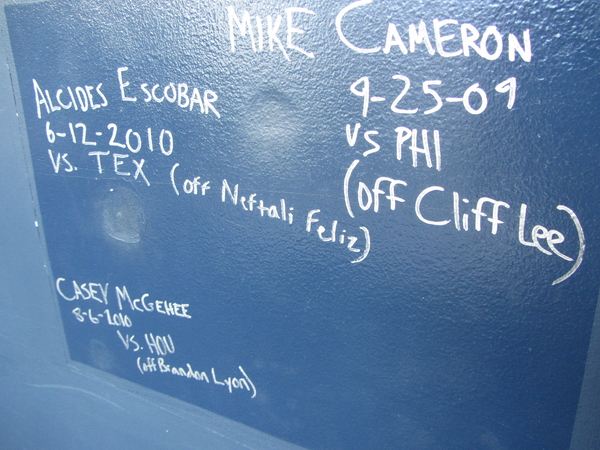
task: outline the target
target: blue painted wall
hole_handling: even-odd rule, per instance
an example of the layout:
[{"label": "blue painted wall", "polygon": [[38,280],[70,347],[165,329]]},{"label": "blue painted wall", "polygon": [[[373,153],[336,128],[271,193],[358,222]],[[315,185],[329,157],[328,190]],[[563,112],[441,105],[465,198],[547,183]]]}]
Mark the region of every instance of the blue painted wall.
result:
[{"label": "blue painted wall", "polygon": [[[574,426],[598,294],[598,104],[598,13],[596,3],[446,2],[300,2],[292,4],[208,2],[58,2],[6,5],[3,40],[8,69],[3,72],[6,217],[2,230],[4,289],[2,295],[6,340],[0,355],[4,376],[4,439],[9,449],[52,441],[56,448],[136,447],[279,448],[295,445],[313,449],[350,448],[509,449],[568,448]],[[421,29],[430,42],[415,37]]]}]

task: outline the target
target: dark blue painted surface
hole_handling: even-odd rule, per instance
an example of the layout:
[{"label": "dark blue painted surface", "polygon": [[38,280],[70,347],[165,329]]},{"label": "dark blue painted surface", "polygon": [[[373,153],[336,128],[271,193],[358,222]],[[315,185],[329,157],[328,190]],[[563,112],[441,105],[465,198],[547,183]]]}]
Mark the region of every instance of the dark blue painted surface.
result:
[{"label": "dark blue painted surface", "polygon": [[[598,289],[597,141],[598,87],[598,42],[597,7],[590,3],[548,5],[488,4],[467,8],[459,3],[370,4],[357,8],[343,20],[348,38],[367,47],[384,45],[388,22],[396,23],[406,43],[408,25],[424,20],[432,37],[432,19],[452,19],[484,29],[495,24],[505,37],[531,29],[532,62],[509,61],[506,47],[499,59],[429,56],[421,45],[416,53],[356,54],[341,42],[335,30],[335,16],[349,3],[301,4],[317,14],[299,14],[298,26],[309,33],[294,38],[314,59],[289,49],[289,63],[278,51],[255,52],[238,34],[236,53],[231,53],[226,4],[158,3],[139,5],[106,2],[101,5],[50,3],[6,7],[53,281],[63,277],[66,296],[72,295],[72,282],[109,284],[108,306],[92,300],[68,302],[57,294],[71,358],[233,419],[293,443],[313,448],[567,448],[575,415]],[[579,240],[571,217],[556,207],[563,204],[575,212],[585,232],[586,246],[582,266],[563,283],[551,285],[574,264],[518,243],[520,204],[528,204],[527,231],[537,223],[565,234],[559,250],[575,259]],[[73,309],[105,315],[104,308],[118,313],[114,287],[126,286],[131,296],[188,304],[192,320],[123,308],[132,321],[132,328],[90,323],[89,314],[79,323]],[[86,111],[37,112],[32,78],[48,91],[101,84],[108,106]],[[172,82],[211,90],[219,96],[214,105],[220,116],[185,110],[174,103],[145,103],[139,85]],[[206,371],[210,384],[165,373],[140,373],[135,359],[152,357],[142,335],[171,335],[176,351],[164,357],[167,364]],[[426,167],[422,155],[414,168],[407,147],[401,161],[396,158],[396,127],[427,129],[433,153],[433,130],[440,130],[442,170]],[[461,103],[448,103],[430,116],[421,113],[435,104],[420,88],[425,80],[441,80],[440,96],[457,97],[476,82],[488,93],[488,109],[478,116],[467,113]],[[405,200],[392,211],[384,193],[379,213],[360,209],[356,193],[361,180],[371,188],[379,176],[405,181],[395,192]],[[223,179],[247,198],[253,193],[269,205],[293,207],[293,224],[264,216],[220,196]],[[364,249],[362,226],[369,230],[372,248],[363,262],[351,263],[359,254],[318,238],[315,227],[332,223],[358,237],[357,248]],[[510,208],[501,207],[497,235],[484,218],[481,231],[475,231],[473,209],[481,196],[508,203]],[[129,155],[116,170],[134,173],[133,159],[142,160],[147,181],[116,175],[112,155],[102,157],[103,174],[90,150]],[[258,390],[232,392],[213,382],[212,367],[220,377],[239,376],[241,365]],[[139,153],[108,145],[111,123],[118,125],[117,142],[123,142],[128,128],[139,132],[144,143]],[[350,84],[368,75],[373,95],[387,100],[371,102],[367,117],[361,116],[362,100],[350,92]],[[389,105],[403,88],[396,75],[408,76],[413,85],[399,107],[421,109],[416,115],[394,114]],[[458,230],[453,221],[453,191],[471,202],[458,204],[470,215],[470,231]],[[199,176],[211,185],[205,196],[183,193],[183,179]],[[423,200],[423,215],[448,225],[426,225],[415,213],[415,199],[429,186],[442,186]],[[237,13],[284,15],[284,6],[235,5]],[[493,87],[514,76],[518,86],[514,108],[506,109],[507,96]],[[350,181],[354,219],[348,215],[342,183],[351,163],[359,159]],[[47,151],[65,153],[77,172],[56,171]],[[171,155],[160,154],[157,144],[161,128],[172,131],[175,145]],[[377,130],[381,151],[366,156],[365,130]],[[92,146],[81,145],[81,127],[75,128],[77,144],[73,144],[68,124],[84,123]],[[345,127],[362,123],[356,146],[348,146]],[[138,97],[136,102],[122,102],[117,69],[122,66],[127,95]],[[144,346],[137,352],[124,346],[116,330]],[[307,213],[317,208],[319,221],[306,232]],[[154,152],[145,145],[147,127],[153,128]],[[67,134],[49,143],[45,123],[55,132]],[[174,169],[180,195],[171,186],[170,172]]]}]

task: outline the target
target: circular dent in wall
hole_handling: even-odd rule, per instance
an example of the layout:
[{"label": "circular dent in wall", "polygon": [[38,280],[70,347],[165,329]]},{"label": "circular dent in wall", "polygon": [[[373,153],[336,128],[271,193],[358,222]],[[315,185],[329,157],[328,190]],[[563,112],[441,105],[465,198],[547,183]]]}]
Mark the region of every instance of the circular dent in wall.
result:
[{"label": "circular dent in wall", "polygon": [[102,341],[96,339],[92,339],[88,345],[88,359],[91,364],[95,367],[108,372],[112,371],[116,367],[114,355]]},{"label": "circular dent in wall", "polygon": [[136,243],[140,241],[145,231],[146,220],[144,211],[141,203],[138,197],[132,190],[125,188],[119,188],[117,189],[112,189],[108,192],[103,200],[102,207],[102,216],[103,228],[108,235],[117,240],[127,243]]}]

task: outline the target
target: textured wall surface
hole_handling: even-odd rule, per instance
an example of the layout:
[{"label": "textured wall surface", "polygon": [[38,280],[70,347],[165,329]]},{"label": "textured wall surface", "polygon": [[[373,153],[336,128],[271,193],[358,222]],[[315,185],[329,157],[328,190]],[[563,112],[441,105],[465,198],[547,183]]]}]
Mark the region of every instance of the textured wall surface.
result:
[{"label": "textured wall surface", "polygon": [[593,448],[597,421],[598,333],[592,333],[599,287],[598,141],[600,29],[596,2],[331,1],[322,2],[112,1],[3,3],[0,85],[1,186],[0,263],[0,448],[119,448],[502,449],[569,449]]}]

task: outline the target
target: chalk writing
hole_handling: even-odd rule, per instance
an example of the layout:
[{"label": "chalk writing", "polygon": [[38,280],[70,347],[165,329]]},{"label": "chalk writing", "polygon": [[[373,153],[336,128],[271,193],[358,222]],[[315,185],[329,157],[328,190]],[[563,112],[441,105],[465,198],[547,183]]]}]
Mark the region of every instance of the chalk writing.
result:
[{"label": "chalk writing", "polygon": [[[563,233],[553,229],[549,230],[541,225],[535,225],[531,230],[531,241],[525,240],[525,229],[527,210],[527,204],[521,204],[519,220],[519,242],[524,245],[535,247],[541,252],[547,255],[556,255],[570,263],[574,259],[558,251],[554,245],[564,242],[565,239]],[[576,214],[569,208],[563,205],[559,205],[555,208],[560,211],[565,211],[572,220],[577,232],[579,248],[577,257],[573,265],[569,271],[562,276],[553,281],[553,285],[560,283],[570,277],[578,269],[582,262],[585,249],[585,236],[580,222]],[[545,240],[548,249],[544,248],[541,241]]]},{"label": "chalk writing", "polygon": [[151,333],[145,333],[144,335],[145,341],[149,349],[152,354],[164,355],[171,354],[175,353],[175,346],[172,338],[170,335],[162,336],[155,336]]},{"label": "chalk writing", "polygon": [[140,356],[137,359],[137,367],[141,374],[152,373],[166,373],[199,381],[203,381],[208,384],[212,384],[226,387],[230,394],[236,391],[244,391],[252,392],[251,398],[255,398],[257,393],[255,385],[242,367],[238,367],[242,377],[228,377],[219,379],[214,368],[210,369],[211,377],[210,379],[205,371],[199,371],[192,368],[191,364],[187,363],[184,367],[178,367],[171,364],[167,364],[164,358],[157,358],[147,357],[144,362]]},{"label": "chalk writing", "polygon": [[280,51],[286,60],[290,61],[288,50],[293,50],[309,58],[314,58],[314,53],[299,46],[294,39],[295,35],[305,34],[306,30],[299,28],[296,21],[300,14],[316,15],[316,13],[306,8],[300,7],[289,7],[284,9],[286,29],[285,37],[286,45],[284,46],[278,32],[282,26],[282,15],[274,14],[263,17],[259,15],[252,17],[248,11],[237,12],[233,6],[228,6],[227,10],[229,33],[229,37],[231,52],[236,52],[236,46],[241,38],[247,36],[253,53],[266,51],[275,52]]},{"label": "chalk writing", "polygon": [[109,309],[106,309],[101,313],[94,315],[90,307],[86,312],[79,307],[77,307],[72,310],[73,315],[80,322],[86,322],[85,317],[87,317],[92,324],[97,324],[101,323],[101,319],[105,317],[107,325],[116,326],[123,326],[128,328],[134,326],[131,320],[126,314],[118,313],[111,313]]},{"label": "chalk writing", "polygon": [[[412,115],[421,110],[425,116],[441,110],[446,103],[460,103],[469,114],[476,115],[482,114],[488,106],[488,96],[485,90],[481,88],[479,83],[475,83],[466,88],[462,94],[457,97],[445,96],[444,100],[438,92],[439,88],[444,83],[440,80],[427,80],[422,82],[422,93],[432,98],[425,98],[422,102],[426,107],[417,107],[400,105],[410,88],[411,82],[407,76],[397,74],[390,78],[401,81],[402,91],[391,100],[390,109],[393,113]],[[371,103],[385,103],[389,98],[375,95],[371,95],[371,83],[370,78],[365,76],[358,79],[350,85],[350,92],[362,99],[362,116],[367,117]],[[511,77],[495,85],[495,91],[508,95],[506,102],[507,109],[512,109],[515,103],[517,87],[516,77]]]},{"label": "chalk writing", "polygon": [[[479,197],[474,203],[457,192],[452,192],[452,197],[446,195],[444,187],[434,185],[421,190],[414,199],[414,213],[422,223],[435,226],[444,226],[453,223],[457,231],[466,231],[473,230],[479,232],[488,228],[490,235],[496,235],[504,222],[501,218],[502,212],[510,208],[510,203],[485,196]],[[354,205],[366,212],[396,211],[397,207],[407,202],[406,195],[399,192],[411,193],[408,181],[385,176],[376,178],[373,182],[358,181],[352,191],[352,177],[361,160],[353,161],[347,169],[343,184],[343,190],[347,214],[355,219]],[[524,245],[534,247],[546,255],[554,255],[573,263],[573,258],[566,255],[556,248],[557,245],[565,242],[565,235],[558,230],[550,230],[538,224],[531,229],[531,242],[525,238],[525,228],[527,205],[523,203],[520,208],[518,242]],[[578,239],[578,253],[575,262],[569,271],[554,281],[553,285],[565,281],[578,269],[582,262],[585,249],[585,238],[582,226],[575,212],[563,205],[558,205],[557,209],[568,214],[574,225]],[[448,204],[446,217],[428,217],[423,211],[423,204],[433,195],[445,195]],[[546,242],[546,247],[542,246],[542,241]],[[487,221],[488,227],[483,226]]]},{"label": "chalk writing", "polygon": [[177,104],[182,110],[193,111],[195,106],[197,111],[206,114],[212,113],[218,118],[222,117],[220,112],[216,109],[215,104],[218,99],[217,93],[210,89],[205,89],[201,94],[201,89],[197,87],[190,87],[186,82],[169,82],[162,86],[158,83],[139,83],[139,91],[130,86],[131,82],[125,80],[125,72],[130,69],[125,66],[117,69],[117,74],[121,96],[121,100],[125,102],[138,102],[138,95],[146,95],[140,99],[147,103],[153,102],[160,103],[166,100],[166,103]]},{"label": "chalk writing", "polygon": [[294,217],[293,212],[295,208],[287,206],[285,199],[280,199],[279,204],[266,205],[263,199],[256,200],[257,194],[255,193],[249,194],[248,197],[244,196],[239,197],[239,185],[235,183],[233,190],[225,178],[222,183],[221,196],[222,203],[228,201],[234,205],[238,205],[238,201],[243,210],[251,212],[255,211],[259,212],[261,217],[267,217],[275,219],[279,219],[292,225]]},{"label": "chalk writing", "polygon": [[88,283],[79,283],[73,279],[72,284],[72,291],[69,291],[70,296],[65,293],[67,288],[63,284],[66,280],[63,278],[57,278],[55,285],[57,291],[62,298],[68,301],[81,300],[94,300],[104,304],[108,304],[108,283],[103,284],[90,282]]},{"label": "chalk writing", "polygon": [[[201,182],[201,176],[194,176],[193,178],[185,179],[181,187],[184,193],[189,194],[196,195],[201,194],[201,196],[205,196],[207,192],[210,188],[210,181]],[[177,163],[173,165],[173,166],[170,172],[170,176],[171,184],[176,195],[180,195],[180,192],[178,188],[178,184],[176,181],[176,171],[181,164]]]},{"label": "chalk writing", "polygon": [[[79,283],[75,280],[71,281],[72,291],[65,279],[61,277],[56,279],[55,285],[57,292],[61,298],[70,302],[78,300],[94,300],[104,305],[115,304],[120,311],[129,307],[129,311],[144,313],[155,313],[189,319],[193,318],[188,311],[190,304],[186,304],[161,300],[149,300],[150,294],[146,293],[138,298],[132,298],[126,286],[114,286],[114,295],[109,296],[109,283]],[[109,322],[112,318],[107,314],[108,318]]]},{"label": "chalk writing", "polygon": [[119,310],[123,310],[124,306],[129,306],[130,310],[133,311],[145,313],[157,313],[165,315],[191,319],[192,317],[188,312],[189,304],[183,304],[161,300],[148,300],[149,294],[145,293],[141,297],[132,299],[128,291],[126,286],[119,287],[117,285],[115,288],[116,299],[118,304]]},{"label": "chalk writing", "polygon": [[[338,243],[345,246],[350,252],[361,253],[356,259],[351,261],[351,263],[358,263],[364,260],[368,255],[370,250],[371,244],[370,234],[368,228],[363,226],[359,227],[362,232],[361,241],[362,248],[354,246],[359,241],[359,237],[348,234],[346,230],[340,224],[340,230],[338,230],[339,220],[333,220],[329,229],[322,225],[317,225],[316,232],[320,240],[324,242]],[[313,229],[313,225],[321,221],[316,217],[322,210],[315,209],[308,212],[306,222],[306,230],[309,234]]]},{"label": "chalk writing", "polygon": [[[496,246],[508,241],[558,268],[551,285],[561,284],[575,274],[583,262],[587,241],[576,211],[556,200],[550,213],[540,220],[528,199],[497,193],[488,187],[458,188],[448,176],[439,182],[457,154],[451,147],[453,130],[444,129],[444,117],[481,124],[494,113],[513,118],[523,106],[528,78],[520,70],[534,59],[530,29],[521,25],[514,34],[494,24],[480,26],[450,17],[419,19],[373,16],[376,7],[388,7],[380,0],[347,0],[326,21],[329,30],[316,30],[317,12],[301,6],[221,6],[217,13],[223,48],[228,56],[261,62],[285,61],[286,72],[311,68],[297,77],[309,79],[311,108],[320,107],[319,79],[310,80],[333,50],[345,56],[350,69],[339,73],[332,96],[344,97],[331,133],[338,141],[338,164],[330,172],[333,190],[318,192],[299,184],[288,190],[275,188],[236,169],[236,158],[219,159],[219,151],[202,153],[207,147],[241,143],[252,122],[236,128],[234,113],[247,105],[234,105],[235,72],[224,77],[229,86],[212,86],[202,80],[206,73],[219,81],[218,65],[198,78],[180,67],[161,77],[134,60],[110,62],[108,79],[45,80],[37,73],[26,77],[30,98],[27,108],[34,121],[42,171],[52,180],[102,180],[101,185],[130,184],[144,191],[140,205],[154,195],[165,194],[173,205],[206,210],[210,221],[225,215],[244,229],[244,221],[256,220],[266,230],[270,225],[296,239],[313,242],[324,257],[343,258],[346,264],[362,272],[371,261],[382,261],[388,232],[380,222],[421,227],[423,233],[445,232],[447,237],[479,240]],[[146,292],[158,288],[111,277],[71,279],[66,275],[55,279],[56,294],[70,327],[108,334],[118,352],[127,356],[132,374],[172,382],[174,376],[189,380],[190,386],[248,398],[257,397],[256,386],[240,364],[224,368],[188,354],[190,347],[180,329],[202,329],[205,305],[222,299],[195,299],[186,292],[162,290],[167,299]],[[470,58],[483,67],[496,66],[500,69],[519,66],[519,77],[502,71],[487,78],[485,70],[475,76],[442,68],[440,73],[415,74],[412,65],[401,64],[408,57],[433,70],[443,58]],[[285,160],[284,152],[299,152],[299,143],[312,132],[310,124],[294,138],[284,139],[282,154],[273,154],[273,160]],[[142,230],[130,240],[107,233],[129,249],[143,249]],[[369,66],[351,67],[358,57],[377,62],[389,72],[371,71]],[[253,134],[252,146],[261,147],[259,135],[272,132],[266,119],[264,128]],[[273,118],[273,143],[288,123]],[[306,89],[298,88],[292,96],[300,112]],[[321,163],[316,144],[311,146],[307,159]],[[291,173],[283,162],[279,174]],[[272,245],[286,246],[285,239],[278,239]],[[219,227],[206,226],[206,234]],[[184,116],[185,130],[178,126]],[[464,78],[451,79],[457,72]],[[326,36],[332,42],[318,42]]]},{"label": "chalk writing", "polygon": [[[145,144],[145,148],[152,152],[157,148],[163,155],[168,156],[173,153],[174,146],[173,135],[171,131],[163,129],[158,133],[154,134],[155,138],[153,140],[153,131],[151,127],[146,128],[141,134],[133,129],[129,129],[120,136],[118,136],[118,126],[113,123],[109,123],[106,127],[110,132],[96,131],[92,133],[97,137],[107,136],[110,135],[108,146],[117,147],[125,149],[134,154],[139,153]],[[97,146],[99,142],[88,139],[87,125],[83,123],[74,124],[69,121],[68,126],[72,143],[90,146]],[[48,120],[46,123],[46,135],[49,143],[52,144],[56,142],[56,138],[67,138],[67,132],[56,132],[51,128],[51,124]],[[82,130],[79,132],[75,131],[78,129]]]},{"label": "chalk writing", "polygon": [[[417,45],[422,45],[429,55],[437,54],[446,58],[476,55],[487,60],[496,60],[501,57],[506,46],[509,61],[515,61],[517,53],[524,62],[530,62],[532,58],[530,29],[523,30],[521,42],[514,33],[509,33],[507,40],[494,25],[488,26],[482,34],[473,24],[465,23],[459,25],[458,19],[433,19],[429,29],[425,21],[420,21],[418,25],[412,24],[408,26],[403,38],[395,23],[388,23],[386,35],[382,40],[383,46],[367,47],[357,42],[351,42],[344,33],[343,22],[348,14],[348,20],[359,21],[362,13],[362,7],[372,4],[373,0],[358,0],[341,9],[335,20],[336,31],[341,42],[352,51],[363,54],[379,53],[390,54],[398,53],[405,55],[417,52]],[[408,45],[404,42],[408,35]],[[431,29],[433,29],[433,40],[431,36]]]},{"label": "chalk writing", "polygon": [[127,350],[131,350],[130,349],[135,352],[139,351],[139,350],[143,349],[137,341],[135,341],[135,335],[131,335],[127,334],[123,335],[120,330],[116,330],[117,335],[123,344],[126,349]]},{"label": "chalk writing", "polygon": [[44,109],[47,115],[58,111],[72,109],[76,111],[86,112],[108,106],[108,101],[102,90],[102,83],[95,83],[91,85],[79,86],[74,87],[68,86],[64,89],[62,88],[56,89],[51,95],[48,89],[43,89],[36,79],[32,79],[36,103],[37,117],[41,119]]}]

